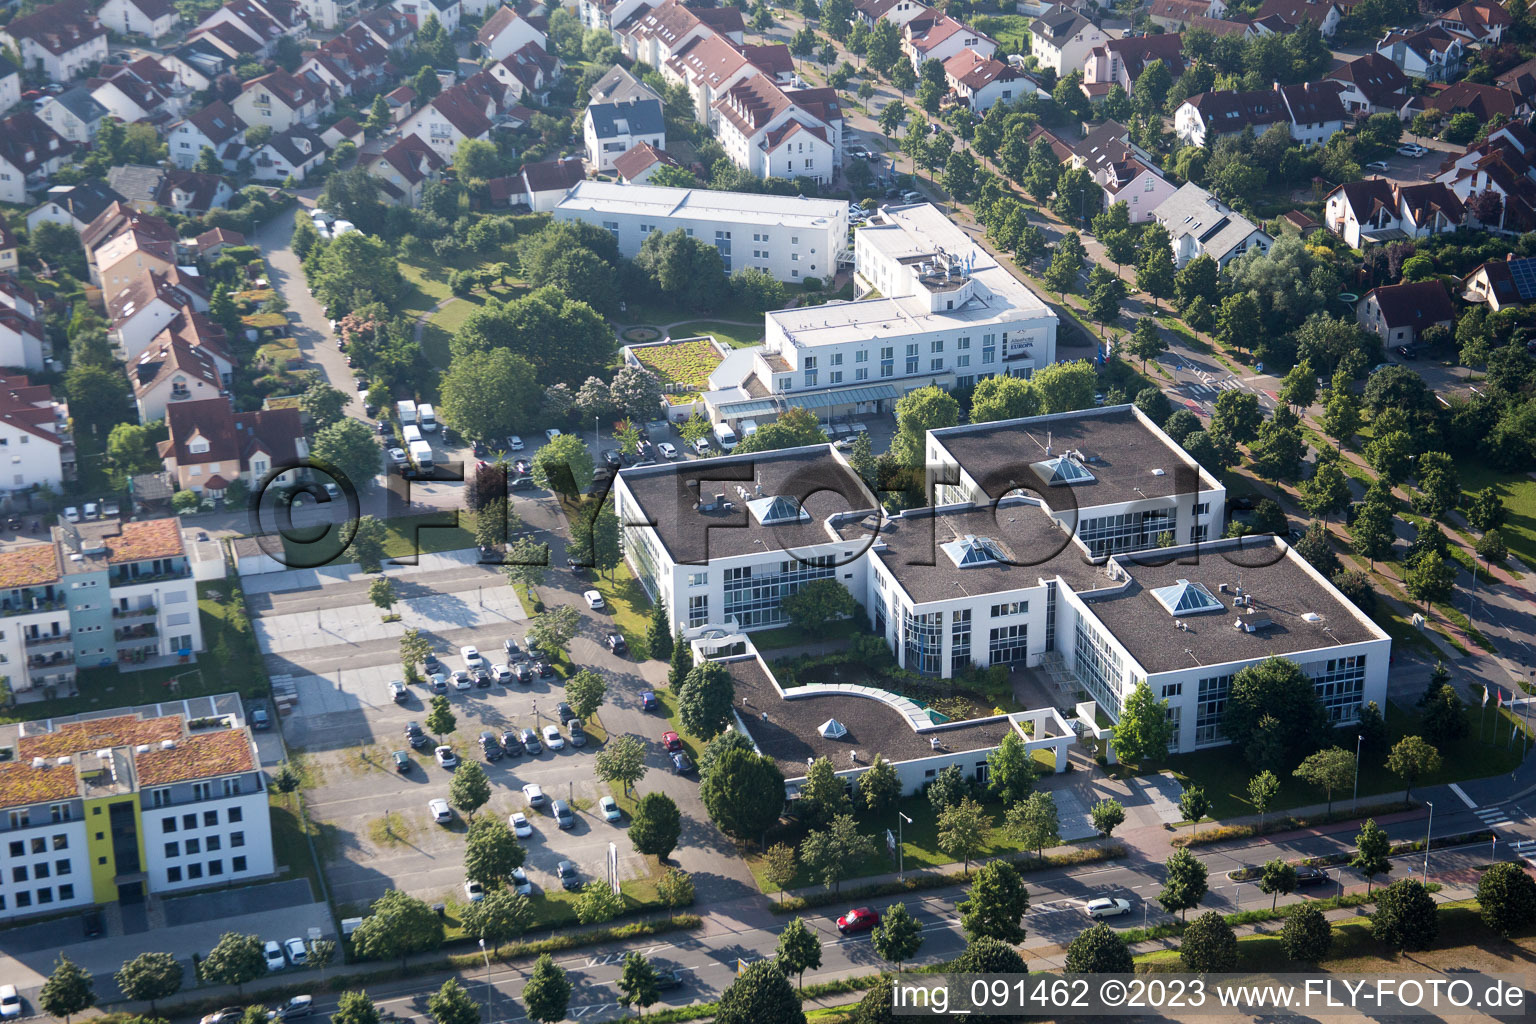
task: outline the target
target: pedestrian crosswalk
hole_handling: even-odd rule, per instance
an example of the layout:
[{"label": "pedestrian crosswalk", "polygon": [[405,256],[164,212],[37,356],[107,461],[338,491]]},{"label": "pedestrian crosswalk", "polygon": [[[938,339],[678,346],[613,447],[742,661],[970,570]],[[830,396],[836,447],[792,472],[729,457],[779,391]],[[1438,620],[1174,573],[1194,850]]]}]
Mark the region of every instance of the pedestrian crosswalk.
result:
[{"label": "pedestrian crosswalk", "polygon": [[1206,374],[1202,373],[1198,382],[1192,381],[1186,382],[1183,386],[1194,395],[1213,394],[1229,390],[1239,390],[1244,388],[1243,383],[1235,377],[1229,377],[1221,380],[1217,380]]},{"label": "pedestrian crosswalk", "polygon": [[1473,813],[1487,826],[1491,828],[1509,823],[1510,819],[1499,804],[1476,808]]}]

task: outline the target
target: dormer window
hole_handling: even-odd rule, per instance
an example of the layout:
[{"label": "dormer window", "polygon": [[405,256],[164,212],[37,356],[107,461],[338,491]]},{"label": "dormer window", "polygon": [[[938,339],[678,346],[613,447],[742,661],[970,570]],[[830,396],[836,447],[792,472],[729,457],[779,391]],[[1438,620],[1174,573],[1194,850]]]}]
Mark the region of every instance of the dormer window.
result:
[{"label": "dormer window", "polygon": [[199,436],[192,439],[188,444],[188,451],[192,454],[206,454],[210,451],[210,447],[209,443],[206,439]]}]

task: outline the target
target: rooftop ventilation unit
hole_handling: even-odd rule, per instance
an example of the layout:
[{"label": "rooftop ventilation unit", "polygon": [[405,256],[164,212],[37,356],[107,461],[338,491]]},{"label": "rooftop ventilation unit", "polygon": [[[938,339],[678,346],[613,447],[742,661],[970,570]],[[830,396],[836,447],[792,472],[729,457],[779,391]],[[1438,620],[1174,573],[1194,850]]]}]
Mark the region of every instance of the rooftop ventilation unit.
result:
[{"label": "rooftop ventilation unit", "polygon": [[1320,623],[1322,620],[1322,616],[1317,613],[1308,611],[1301,616],[1303,620],[1312,623]]},{"label": "rooftop ventilation unit", "polygon": [[176,741],[172,739],[167,739],[160,742],[160,750],[170,750],[176,748]]},{"label": "rooftop ventilation unit", "polygon": [[33,769],[42,769],[47,767],[48,763],[46,757],[33,757],[32,763]]}]

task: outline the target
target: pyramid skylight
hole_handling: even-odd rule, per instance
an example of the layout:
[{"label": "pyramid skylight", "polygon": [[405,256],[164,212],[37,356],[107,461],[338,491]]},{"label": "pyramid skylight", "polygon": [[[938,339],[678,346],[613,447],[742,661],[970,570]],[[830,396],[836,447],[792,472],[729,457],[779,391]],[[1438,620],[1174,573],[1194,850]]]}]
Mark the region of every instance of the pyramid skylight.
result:
[{"label": "pyramid skylight", "polygon": [[1034,463],[1032,469],[1051,486],[1068,485],[1093,482],[1095,478],[1092,473],[1073,457],[1064,454],[1040,462]]},{"label": "pyramid skylight", "polygon": [[755,499],[747,502],[748,507],[755,519],[762,525],[775,525],[808,521],[812,518],[801,506],[797,500],[788,496],[778,495]]},{"label": "pyramid skylight", "polygon": [[960,568],[976,567],[998,563],[1004,561],[994,542],[987,538],[968,535],[940,546],[956,566]]},{"label": "pyramid skylight", "polygon": [[1225,607],[1204,585],[1179,578],[1174,584],[1151,590],[1152,594],[1172,616],[1185,616],[1224,611]]}]

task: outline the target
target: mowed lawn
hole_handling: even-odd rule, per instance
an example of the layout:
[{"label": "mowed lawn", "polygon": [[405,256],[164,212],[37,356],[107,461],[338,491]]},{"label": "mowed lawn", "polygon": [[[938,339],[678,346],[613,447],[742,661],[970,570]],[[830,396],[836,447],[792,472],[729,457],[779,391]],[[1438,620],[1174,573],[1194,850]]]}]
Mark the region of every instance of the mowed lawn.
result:
[{"label": "mowed lawn", "polygon": [[731,348],[742,348],[761,344],[763,336],[763,325],[760,319],[756,324],[743,324],[720,321],[697,321],[674,326],[668,332],[674,339],[707,335],[711,335]]},{"label": "mowed lawn", "polygon": [[484,306],[488,296],[504,301],[520,296],[528,290],[524,285],[512,283],[505,287],[493,287],[489,294],[479,291],[454,299],[429,316],[424,325],[421,340],[423,353],[432,364],[440,369],[446,370],[451,360],[450,343],[452,338],[474,312]]},{"label": "mowed lawn", "polygon": [[1526,474],[1501,472],[1477,463],[1462,461],[1457,467],[1461,480],[1464,502],[1469,502],[1474,493],[1489,486],[1495,486],[1504,500],[1508,513],[1502,532],[1511,553],[1529,566],[1536,566],[1536,481]]}]

